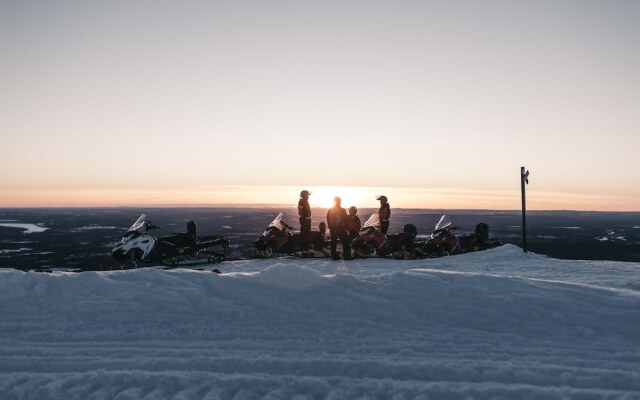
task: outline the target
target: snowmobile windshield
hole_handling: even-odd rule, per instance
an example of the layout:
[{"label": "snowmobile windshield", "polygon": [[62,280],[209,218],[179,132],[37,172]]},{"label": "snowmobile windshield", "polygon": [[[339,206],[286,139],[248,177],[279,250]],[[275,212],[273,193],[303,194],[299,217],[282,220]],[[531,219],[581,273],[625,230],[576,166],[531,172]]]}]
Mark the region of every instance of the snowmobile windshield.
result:
[{"label": "snowmobile windshield", "polygon": [[279,230],[284,230],[284,224],[282,220],[283,214],[281,211],[276,217],[270,224],[267,229],[273,227]]},{"label": "snowmobile windshield", "polygon": [[434,229],[434,231],[435,231],[446,228],[447,227],[451,225],[451,221],[449,217],[446,215],[442,215],[442,216],[439,221],[436,225]]},{"label": "snowmobile windshield", "polygon": [[362,228],[363,230],[366,228],[370,227],[374,227],[375,228],[380,227],[380,223],[379,216],[377,213],[373,213],[365,223]]},{"label": "snowmobile windshield", "polygon": [[141,215],[128,230],[127,232],[131,232],[138,231],[145,226],[146,220],[146,216],[145,214],[141,214]]}]

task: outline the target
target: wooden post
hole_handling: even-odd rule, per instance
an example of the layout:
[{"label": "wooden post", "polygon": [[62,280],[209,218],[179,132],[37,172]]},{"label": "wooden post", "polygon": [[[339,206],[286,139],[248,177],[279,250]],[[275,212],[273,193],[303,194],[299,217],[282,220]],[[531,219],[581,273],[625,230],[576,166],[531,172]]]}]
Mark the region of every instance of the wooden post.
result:
[{"label": "wooden post", "polygon": [[522,207],[522,226],[523,234],[522,232],[523,238],[523,250],[526,254],[528,250],[527,247],[527,238],[526,207],[526,195],[525,186],[528,182],[528,178],[529,172],[525,170],[525,167],[521,167],[521,185]]}]

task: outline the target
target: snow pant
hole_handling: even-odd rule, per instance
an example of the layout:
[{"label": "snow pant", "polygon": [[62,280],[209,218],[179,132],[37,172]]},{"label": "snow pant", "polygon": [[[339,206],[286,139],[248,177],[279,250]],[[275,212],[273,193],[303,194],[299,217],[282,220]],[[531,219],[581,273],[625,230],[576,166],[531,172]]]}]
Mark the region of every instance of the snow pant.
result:
[{"label": "snow pant", "polygon": [[380,227],[381,233],[385,234],[386,235],[388,231],[389,227],[389,220],[381,220],[380,223]]},{"label": "snow pant", "polygon": [[302,218],[302,217],[299,219],[301,228],[300,230],[301,234],[300,235],[301,246],[307,246],[309,245],[309,241],[311,230],[311,219],[309,218]]},{"label": "snow pant", "polygon": [[343,246],[343,257],[346,259],[351,259],[351,247],[349,239],[348,232],[343,228],[335,228],[330,230],[331,240],[331,255],[334,259],[338,258],[337,246],[338,238]]}]

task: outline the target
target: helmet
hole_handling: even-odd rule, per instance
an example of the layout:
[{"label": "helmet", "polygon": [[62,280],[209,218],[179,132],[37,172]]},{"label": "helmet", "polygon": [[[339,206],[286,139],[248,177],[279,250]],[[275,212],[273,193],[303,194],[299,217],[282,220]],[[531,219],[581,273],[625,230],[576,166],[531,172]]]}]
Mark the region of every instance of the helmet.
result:
[{"label": "helmet", "polygon": [[357,207],[353,206],[352,205],[349,209],[349,213],[353,213],[352,212],[355,214],[357,214],[358,210]]},{"label": "helmet", "polygon": [[387,202],[388,200],[386,196],[382,195],[376,197],[376,200],[381,200],[379,201]]},{"label": "helmet", "polygon": [[303,197],[306,193],[306,195],[310,195],[312,194],[311,192],[307,190],[304,190],[300,192],[300,197]]}]

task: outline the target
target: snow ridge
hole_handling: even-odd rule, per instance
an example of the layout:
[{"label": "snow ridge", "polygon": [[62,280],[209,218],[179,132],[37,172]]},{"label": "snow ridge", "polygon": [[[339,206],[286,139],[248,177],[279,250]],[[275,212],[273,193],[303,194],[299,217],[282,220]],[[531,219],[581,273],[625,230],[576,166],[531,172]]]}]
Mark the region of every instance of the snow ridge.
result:
[{"label": "snow ridge", "polygon": [[[477,398],[640,398],[640,293],[627,287],[609,287],[565,281],[565,273],[548,273],[546,279],[469,271],[492,253],[480,253],[443,261],[466,266],[467,271],[439,270],[442,262],[416,261],[395,270],[396,260],[368,260],[357,265],[355,271],[326,274],[321,265],[298,260],[267,260],[259,271],[218,275],[205,271],[143,269],[134,271],[41,274],[0,270],[0,399],[136,399],[187,398],[242,399],[265,398],[333,399],[367,397],[384,398]],[[508,248],[493,252],[494,263],[511,262],[516,270],[542,262],[543,257],[517,255]],[[379,273],[386,262],[388,273]]]}]

